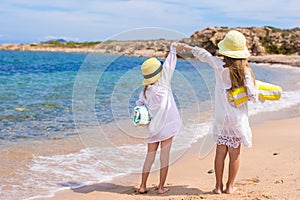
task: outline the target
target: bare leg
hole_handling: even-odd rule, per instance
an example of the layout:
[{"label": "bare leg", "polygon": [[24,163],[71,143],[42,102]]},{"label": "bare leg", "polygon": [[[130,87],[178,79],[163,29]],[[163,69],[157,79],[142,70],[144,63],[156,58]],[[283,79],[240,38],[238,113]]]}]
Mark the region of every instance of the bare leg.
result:
[{"label": "bare leg", "polygon": [[229,173],[228,180],[226,186],[226,193],[229,194],[233,193],[236,189],[234,186],[235,181],[238,171],[240,163],[240,144],[238,148],[233,148],[229,147],[228,149],[230,161],[229,162]]},{"label": "bare leg", "polygon": [[214,166],[215,167],[215,171],[216,185],[214,191],[215,194],[221,194],[223,189],[223,185],[222,178],[223,180],[224,162],[227,154],[228,148],[226,145],[217,145],[216,150]]},{"label": "bare leg", "polygon": [[140,187],[139,192],[140,193],[146,193],[146,185],[147,181],[151,168],[152,165],[155,159],[156,153],[156,152],[158,148],[159,143],[157,142],[155,143],[148,143],[148,147],[147,154],[144,164],[142,174],[142,178]]},{"label": "bare leg", "polygon": [[158,187],[158,194],[162,194],[168,191],[168,189],[166,188],[164,188],[165,181],[167,176],[169,165],[169,160],[170,150],[173,138],[170,138],[161,142],[161,148],[160,163],[161,167],[160,172],[160,181]]}]

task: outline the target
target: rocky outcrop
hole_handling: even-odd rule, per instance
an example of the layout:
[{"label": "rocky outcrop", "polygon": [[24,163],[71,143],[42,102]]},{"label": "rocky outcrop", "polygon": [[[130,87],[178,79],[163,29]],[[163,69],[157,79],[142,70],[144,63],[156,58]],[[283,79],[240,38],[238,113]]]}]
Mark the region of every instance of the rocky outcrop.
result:
[{"label": "rocky outcrop", "polygon": [[[181,42],[189,44],[189,45],[202,47],[206,49],[214,55],[219,56],[217,45],[219,41],[223,39],[226,33],[232,29],[224,27],[216,27],[214,28],[208,28],[197,31],[188,38],[185,38],[179,41],[162,39],[158,40],[117,41],[107,41],[99,43],[88,43],[89,46],[81,44],[68,45],[68,42],[63,44],[51,43],[21,44],[4,44],[0,45],[0,50],[47,51],[78,52],[94,53],[117,54],[133,56],[154,57],[165,57],[169,50],[170,44],[173,42]],[[247,42],[247,46],[252,55],[248,60],[255,62],[262,62],[288,64],[299,66],[300,61],[300,28],[298,28],[287,30],[283,30],[270,27],[250,27],[248,28],[233,28],[245,34]],[[189,51],[179,56],[186,58],[193,58],[193,55]],[[293,59],[289,56],[269,56],[272,55],[279,55],[293,55]]]},{"label": "rocky outcrop", "polygon": [[113,54],[117,54],[133,56],[156,57],[165,57],[169,50],[170,44],[173,42],[180,42],[176,40],[138,40],[136,41],[107,41],[102,43],[87,47],[66,47],[62,45],[59,46],[46,43],[26,44],[4,44],[0,45],[0,50],[7,50],[30,51],[43,51],[56,52],[54,51],[63,52],[77,52],[94,53]]},{"label": "rocky outcrop", "polygon": [[136,41],[107,41],[100,44],[95,48],[95,51],[99,53],[114,54],[121,54],[133,56],[154,57],[165,57],[169,51],[170,45],[173,42],[180,42],[176,40],[138,40]]},{"label": "rocky outcrop", "polygon": [[[249,28],[233,28],[239,31],[245,35],[247,42],[247,46],[252,56],[262,56],[272,54],[278,54],[291,55],[293,54],[300,55],[300,29],[282,30],[269,27],[264,27],[260,28],[254,27]],[[101,43],[97,46],[98,52],[104,53],[121,54],[141,56],[155,56],[162,57],[166,55],[169,49],[169,45],[175,41],[163,40],[149,40],[147,41],[109,41]],[[204,48],[214,55],[218,55],[218,50],[217,45],[224,37],[227,32],[233,29],[221,27],[219,28],[208,28],[197,31],[189,37],[176,42],[183,42],[193,46],[198,46]],[[181,56],[187,58],[193,58],[191,54],[187,53]]]},{"label": "rocky outcrop", "polygon": [[[283,30],[270,27],[260,27],[262,28],[254,27],[248,28],[233,28],[241,32],[245,35],[247,42],[247,46],[249,50],[253,56],[257,56],[271,54],[282,54],[286,55],[295,54],[300,54],[300,29],[298,28],[287,30]],[[197,31],[188,38],[183,41],[187,43],[205,48],[213,54],[217,56],[217,45],[220,40],[222,40],[227,32],[232,29],[224,27],[222,28],[205,28],[207,29]]]}]

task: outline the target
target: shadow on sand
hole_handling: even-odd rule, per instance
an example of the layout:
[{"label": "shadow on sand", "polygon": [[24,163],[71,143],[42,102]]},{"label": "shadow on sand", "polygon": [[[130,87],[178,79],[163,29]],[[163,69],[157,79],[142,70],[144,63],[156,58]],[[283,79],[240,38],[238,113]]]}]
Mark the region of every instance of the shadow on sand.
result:
[{"label": "shadow on sand", "polygon": [[[158,195],[157,193],[157,189],[155,186],[151,187],[148,188],[147,193],[143,194],[139,194],[138,192],[138,188],[131,186],[118,185],[113,183],[98,183],[100,184],[96,184],[84,186],[79,188],[73,189],[72,190],[77,193],[83,193],[85,194],[90,193],[96,191],[108,192],[115,193],[133,195],[141,195],[145,196],[146,195],[153,196]],[[198,195],[213,194],[211,191],[207,192],[208,191],[203,191],[197,188],[189,188],[188,185],[175,185],[177,186],[168,185],[169,191],[166,193],[159,196],[164,196],[185,195]]]}]

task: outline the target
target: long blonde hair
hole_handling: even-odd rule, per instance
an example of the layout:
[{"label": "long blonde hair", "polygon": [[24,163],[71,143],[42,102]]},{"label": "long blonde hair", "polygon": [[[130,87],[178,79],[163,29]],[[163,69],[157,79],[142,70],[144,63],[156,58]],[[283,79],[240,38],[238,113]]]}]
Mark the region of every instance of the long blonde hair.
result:
[{"label": "long blonde hair", "polygon": [[225,56],[224,57],[225,64],[224,67],[228,67],[230,72],[230,77],[232,85],[232,86],[229,90],[231,91],[235,89],[240,87],[245,86],[245,79],[246,71],[247,69],[250,73],[252,77],[254,83],[255,85],[255,77],[253,72],[247,60],[245,59],[236,59]]}]

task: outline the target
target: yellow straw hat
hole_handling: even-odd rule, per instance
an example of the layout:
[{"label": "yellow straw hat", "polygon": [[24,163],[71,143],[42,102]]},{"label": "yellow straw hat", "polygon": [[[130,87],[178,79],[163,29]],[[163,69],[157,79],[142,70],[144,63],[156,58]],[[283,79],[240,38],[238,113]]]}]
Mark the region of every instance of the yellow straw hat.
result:
[{"label": "yellow straw hat", "polygon": [[149,85],[157,81],[160,77],[162,73],[162,64],[158,59],[154,58],[149,58],[143,63],[141,67],[142,73],[144,77],[144,79],[142,83],[143,86]]},{"label": "yellow straw hat", "polygon": [[248,58],[250,55],[246,45],[246,40],[244,35],[240,32],[235,30],[230,30],[225,36],[223,40],[222,40],[218,43],[219,53],[225,56],[233,58],[242,59]]}]

